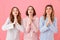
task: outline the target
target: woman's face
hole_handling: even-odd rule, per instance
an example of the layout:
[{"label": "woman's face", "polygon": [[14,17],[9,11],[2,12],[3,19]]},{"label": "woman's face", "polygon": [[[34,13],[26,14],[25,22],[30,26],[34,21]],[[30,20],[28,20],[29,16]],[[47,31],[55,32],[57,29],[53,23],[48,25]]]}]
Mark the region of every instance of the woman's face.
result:
[{"label": "woman's face", "polygon": [[19,15],[18,14],[18,12],[17,8],[13,8],[12,14],[15,16]]},{"label": "woman's face", "polygon": [[31,7],[28,8],[28,13],[29,15],[33,15],[33,8]]},{"label": "woman's face", "polygon": [[47,15],[50,15],[52,12],[52,8],[51,7],[47,7],[46,10]]}]

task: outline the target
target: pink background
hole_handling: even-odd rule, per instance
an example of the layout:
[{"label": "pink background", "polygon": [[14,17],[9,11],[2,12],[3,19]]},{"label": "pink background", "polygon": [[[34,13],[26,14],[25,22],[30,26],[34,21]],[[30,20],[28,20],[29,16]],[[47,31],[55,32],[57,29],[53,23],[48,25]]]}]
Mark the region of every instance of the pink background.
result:
[{"label": "pink background", "polygon": [[[55,12],[55,16],[57,17],[58,27],[57,25],[58,29],[58,33],[56,34],[55,34],[54,38],[55,36],[55,40],[60,40],[60,24],[59,26],[60,20],[60,0],[0,0],[0,40],[5,40],[6,36],[6,31],[2,31],[1,28],[4,23],[9,15],[12,7],[15,6],[17,6],[19,8],[22,15],[22,19],[23,18],[27,17],[25,16],[25,12],[28,6],[30,5],[34,6],[35,9],[38,17],[40,18],[43,14],[44,12],[44,7],[48,4],[52,4],[54,8]],[[19,36],[21,36],[21,40],[23,40],[23,33],[21,31],[21,35]]]}]

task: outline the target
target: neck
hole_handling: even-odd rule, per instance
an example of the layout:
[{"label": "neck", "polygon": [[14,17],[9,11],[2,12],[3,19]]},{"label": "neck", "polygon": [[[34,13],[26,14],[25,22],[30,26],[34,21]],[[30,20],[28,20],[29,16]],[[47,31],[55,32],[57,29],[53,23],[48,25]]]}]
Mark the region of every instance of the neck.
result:
[{"label": "neck", "polygon": [[33,16],[31,15],[29,15],[29,17],[32,21],[33,20]]},{"label": "neck", "polygon": [[30,18],[34,17],[32,16],[34,15],[29,15]]},{"label": "neck", "polygon": [[50,17],[49,13],[48,15],[47,13],[47,17]]}]

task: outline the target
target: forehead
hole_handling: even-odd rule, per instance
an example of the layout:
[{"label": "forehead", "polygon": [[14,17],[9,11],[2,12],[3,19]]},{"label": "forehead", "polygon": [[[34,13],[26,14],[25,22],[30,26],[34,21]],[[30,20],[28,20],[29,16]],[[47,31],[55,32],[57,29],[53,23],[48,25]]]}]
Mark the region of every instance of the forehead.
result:
[{"label": "forehead", "polygon": [[28,9],[34,9],[32,7],[28,7]]},{"label": "forehead", "polygon": [[17,10],[17,8],[13,8],[13,10]]},{"label": "forehead", "polygon": [[52,9],[52,7],[48,6],[47,9]]}]

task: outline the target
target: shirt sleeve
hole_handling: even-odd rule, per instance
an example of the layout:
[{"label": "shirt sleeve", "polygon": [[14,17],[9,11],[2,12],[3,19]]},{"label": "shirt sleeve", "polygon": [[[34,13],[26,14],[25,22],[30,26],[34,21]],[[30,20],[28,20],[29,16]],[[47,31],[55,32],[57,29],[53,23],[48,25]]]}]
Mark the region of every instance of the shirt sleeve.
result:
[{"label": "shirt sleeve", "polygon": [[40,32],[45,32],[49,30],[47,26],[46,25],[46,20],[45,22],[43,17],[41,17],[40,20]]},{"label": "shirt sleeve", "polygon": [[16,25],[17,27],[16,28],[22,32],[24,32],[24,27],[21,25],[17,23]]},{"label": "shirt sleeve", "polygon": [[24,20],[23,18],[23,23],[24,31],[25,33],[29,33],[30,32],[30,28],[28,24],[27,26],[27,22],[29,22],[27,18],[25,18]]},{"label": "shirt sleeve", "polygon": [[52,25],[51,23],[49,27],[50,29],[53,33],[57,33],[57,21],[55,17],[53,24],[52,22]]},{"label": "shirt sleeve", "polygon": [[[34,32],[38,32],[39,28],[39,18],[35,18],[34,22],[35,20],[34,25],[35,29],[34,27]],[[33,25],[32,24],[32,26],[33,26]]]},{"label": "shirt sleeve", "polygon": [[3,31],[11,29],[15,28],[13,26],[13,23],[10,23],[10,19],[8,17],[5,23],[2,27],[2,28]]}]

